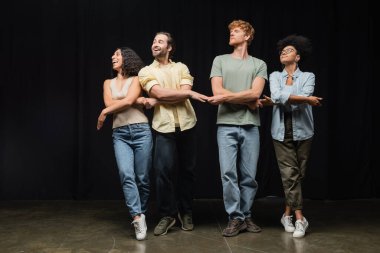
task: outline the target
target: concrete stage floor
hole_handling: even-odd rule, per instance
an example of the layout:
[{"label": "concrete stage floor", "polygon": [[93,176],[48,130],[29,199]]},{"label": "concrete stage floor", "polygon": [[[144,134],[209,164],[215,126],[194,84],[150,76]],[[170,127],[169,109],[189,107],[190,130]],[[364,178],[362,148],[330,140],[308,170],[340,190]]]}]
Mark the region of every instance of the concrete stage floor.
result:
[{"label": "concrete stage floor", "polygon": [[99,201],[0,201],[0,253],[83,253],[87,252],[118,253],[124,252],[155,253],[182,253],[195,252],[214,253],[243,252],[272,253],[282,252],[301,253],[353,252],[368,253],[380,253],[380,199],[326,201],[314,200],[305,200],[303,212],[311,225],[304,238],[300,239],[293,238],[291,233],[286,233],[280,222],[282,211],[283,199],[275,197],[267,197],[254,200],[253,217],[257,224],[264,230],[258,234],[246,232],[242,233],[235,237],[228,238],[222,237],[221,232],[227,224],[227,217],[221,200],[194,200],[194,231],[182,231],[177,223],[165,236],[153,236],[153,230],[158,221],[153,200],[147,213],[148,233],[148,239],[144,241],[138,241],[134,239],[134,232],[128,212],[122,200]]}]

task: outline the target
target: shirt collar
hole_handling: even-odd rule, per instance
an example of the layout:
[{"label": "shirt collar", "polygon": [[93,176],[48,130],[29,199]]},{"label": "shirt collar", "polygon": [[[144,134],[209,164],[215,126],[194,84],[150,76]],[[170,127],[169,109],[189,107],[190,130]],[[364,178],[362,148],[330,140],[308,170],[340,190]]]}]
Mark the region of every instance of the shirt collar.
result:
[{"label": "shirt collar", "polygon": [[[157,69],[160,65],[160,64],[155,58],[152,64],[153,67],[157,67]],[[170,58],[169,60],[169,64],[167,65],[171,65],[173,62]]]},{"label": "shirt collar", "polygon": [[[297,67],[296,71],[294,72],[293,77],[298,78],[298,76],[303,72]],[[288,77],[288,74],[286,70],[284,68],[281,74],[282,77]]]}]

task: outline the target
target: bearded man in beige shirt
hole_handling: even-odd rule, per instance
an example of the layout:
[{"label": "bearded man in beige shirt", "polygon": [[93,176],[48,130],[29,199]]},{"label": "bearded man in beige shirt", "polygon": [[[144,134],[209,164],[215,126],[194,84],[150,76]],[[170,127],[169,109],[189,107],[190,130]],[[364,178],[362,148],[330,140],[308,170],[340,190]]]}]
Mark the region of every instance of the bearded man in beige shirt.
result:
[{"label": "bearded man in beige shirt", "polygon": [[[155,59],[152,64],[141,69],[139,73],[139,80],[143,88],[149,95],[151,99],[146,99],[146,106],[154,106],[154,111],[152,127],[155,131],[155,147],[153,165],[156,175],[156,184],[157,204],[160,220],[154,231],[154,235],[164,235],[175,223],[177,214],[184,230],[193,230],[192,210],[193,190],[195,179],[196,153],[196,115],[189,98],[203,102],[207,101],[208,97],[192,90],[193,79],[186,65],[180,62],[173,62],[171,58],[175,49],[174,41],[170,33],[164,32],[158,32],[155,37],[151,46],[152,54]],[[178,180],[173,179],[173,174],[178,174]],[[179,187],[174,186],[175,180]],[[173,172],[178,167],[178,173]]]}]

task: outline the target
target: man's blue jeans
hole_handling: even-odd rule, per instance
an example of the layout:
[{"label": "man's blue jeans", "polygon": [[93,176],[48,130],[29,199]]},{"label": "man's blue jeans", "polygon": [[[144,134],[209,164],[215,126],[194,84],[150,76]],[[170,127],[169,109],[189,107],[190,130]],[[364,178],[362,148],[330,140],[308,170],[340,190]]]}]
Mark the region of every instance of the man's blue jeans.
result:
[{"label": "man's blue jeans", "polygon": [[259,131],[257,126],[249,125],[240,126],[234,125],[218,125],[217,138],[219,150],[219,158],[223,191],[223,196],[225,209],[229,216],[229,219],[238,219],[243,220],[247,217],[251,216],[251,208],[257,191],[258,185],[255,179],[257,168],[257,163],[259,155],[260,141]]},{"label": "man's blue jeans", "polygon": [[113,140],[116,160],[119,172],[122,188],[127,206],[132,217],[146,212],[149,195],[149,174],[152,162],[152,134],[148,123],[136,123],[113,129]]}]

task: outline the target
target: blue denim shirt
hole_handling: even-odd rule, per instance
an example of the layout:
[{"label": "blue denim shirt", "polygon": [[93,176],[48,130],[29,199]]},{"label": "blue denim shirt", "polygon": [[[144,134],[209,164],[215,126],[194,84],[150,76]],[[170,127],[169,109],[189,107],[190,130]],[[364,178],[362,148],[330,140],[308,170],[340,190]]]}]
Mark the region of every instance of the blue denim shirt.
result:
[{"label": "blue denim shirt", "polygon": [[314,135],[314,127],[312,111],[312,106],[306,103],[300,104],[289,104],[288,101],[290,95],[306,96],[310,96],[314,93],[315,79],[315,74],[308,72],[302,72],[298,67],[293,76],[293,84],[289,90],[289,86],[286,87],[286,81],[289,74],[284,70],[281,72],[276,71],[270,74],[269,80],[270,84],[271,98],[275,104],[273,108],[271,130],[272,138],[279,141],[283,141],[285,134],[284,115],[284,111],[292,111],[293,140],[297,141],[309,139]]}]

